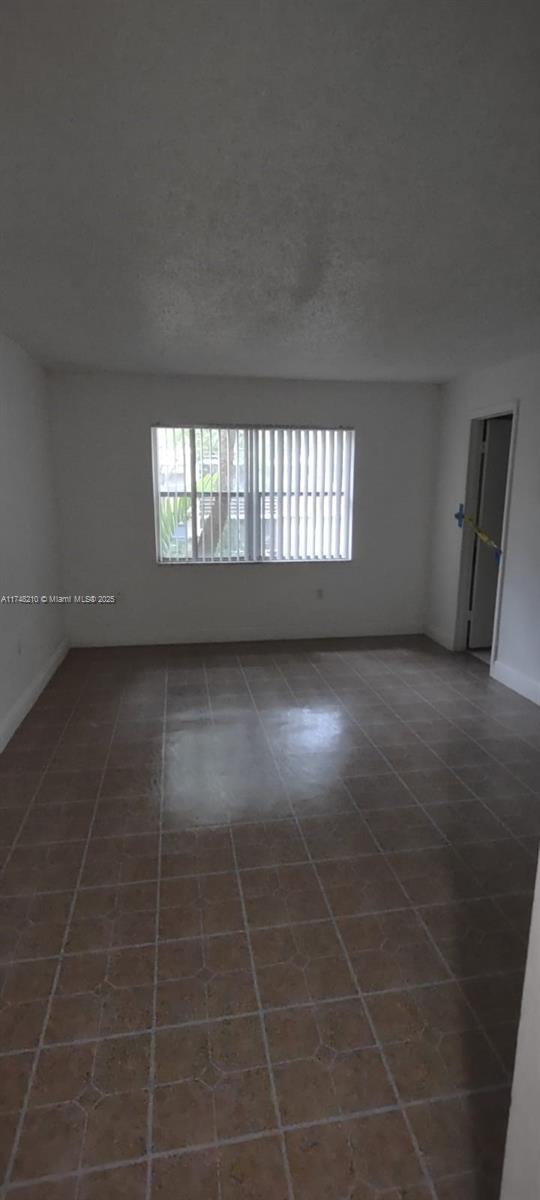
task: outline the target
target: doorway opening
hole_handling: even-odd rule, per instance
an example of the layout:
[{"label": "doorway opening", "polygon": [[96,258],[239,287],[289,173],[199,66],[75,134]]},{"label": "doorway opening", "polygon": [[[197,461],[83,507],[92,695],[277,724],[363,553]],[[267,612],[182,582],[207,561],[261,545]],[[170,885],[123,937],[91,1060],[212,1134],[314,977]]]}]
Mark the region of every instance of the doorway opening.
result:
[{"label": "doorway opening", "polygon": [[[498,547],[502,547],[504,537],[514,417],[512,411],[472,420],[465,506],[465,512],[475,525]],[[455,648],[467,650],[489,666],[495,656],[496,626],[502,559],[493,546],[481,540],[475,533],[470,524],[466,524],[463,533],[460,618]]]}]

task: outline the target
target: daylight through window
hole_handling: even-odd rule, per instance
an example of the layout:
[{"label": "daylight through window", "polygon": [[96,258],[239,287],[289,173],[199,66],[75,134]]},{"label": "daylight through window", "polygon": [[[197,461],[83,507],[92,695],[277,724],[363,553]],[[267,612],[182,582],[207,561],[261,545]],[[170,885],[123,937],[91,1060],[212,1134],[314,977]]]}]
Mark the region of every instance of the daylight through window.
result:
[{"label": "daylight through window", "polygon": [[344,561],[351,557],[354,450],[354,431],[338,429],[155,427],[152,432],[157,558],[160,563]]}]

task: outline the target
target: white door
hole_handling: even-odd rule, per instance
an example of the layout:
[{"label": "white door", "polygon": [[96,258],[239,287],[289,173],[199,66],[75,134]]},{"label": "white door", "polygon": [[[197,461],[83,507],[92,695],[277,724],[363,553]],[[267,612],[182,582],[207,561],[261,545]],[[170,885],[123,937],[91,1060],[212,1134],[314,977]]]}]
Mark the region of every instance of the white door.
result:
[{"label": "white door", "polygon": [[[500,547],[502,535],[507,474],[512,424],[512,416],[488,419],[482,459],[479,502],[477,512],[477,523]],[[493,550],[476,538],[476,544],[472,579],[468,646],[472,649],[489,648],[492,642],[499,564]]]}]

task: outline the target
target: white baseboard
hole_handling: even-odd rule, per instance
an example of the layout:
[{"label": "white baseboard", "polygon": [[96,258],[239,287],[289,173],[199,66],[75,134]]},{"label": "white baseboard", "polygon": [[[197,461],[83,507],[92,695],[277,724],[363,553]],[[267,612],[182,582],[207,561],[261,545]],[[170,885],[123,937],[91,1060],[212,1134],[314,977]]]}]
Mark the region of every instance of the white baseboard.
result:
[{"label": "white baseboard", "polygon": [[276,641],[282,642],[304,640],[349,639],[367,637],[393,637],[420,636],[423,631],[416,622],[408,627],[402,624],[394,628],[381,628],[374,625],[351,629],[322,628],[316,625],[310,626],[300,622],[298,627],[290,626],[285,630],[278,627],[269,630],[268,625],[246,626],[236,630],[209,628],[199,628],[184,632],[179,637],[178,630],[161,629],[152,637],[134,635],[128,639],[111,636],[85,640],[75,637],[69,644],[74,648],[108,648],[133,646],[211,644]]},{"label": "white baseboard", "polygon": [[540,682],[506,665],[499,660],[495,660],[492,664],[490,673],[493,678],[539,706],[540,704]]},{"label": "white baseboard", "polygon": [[44,666],[33,679],[0,722],[0,753],[1,753],[37,699],[64,658],[69,648],[68,640],[64,639],[58,646]]}]

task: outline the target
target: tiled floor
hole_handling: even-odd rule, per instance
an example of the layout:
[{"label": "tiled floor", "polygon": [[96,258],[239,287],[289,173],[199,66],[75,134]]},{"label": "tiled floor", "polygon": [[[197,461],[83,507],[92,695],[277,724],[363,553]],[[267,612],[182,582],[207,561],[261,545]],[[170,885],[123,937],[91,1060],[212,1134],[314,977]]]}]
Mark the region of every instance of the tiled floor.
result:
[{"label": "tiled floor", "polygon": [[2,873],[1,1152],[6,1194],[26,1200],[405,1200],[496,1200],[540,823],[540,711],[490,679],[475,659],[449,656],[424,639],[374,641],[201,648],[168,647],[71,652],[0,760]]}]

